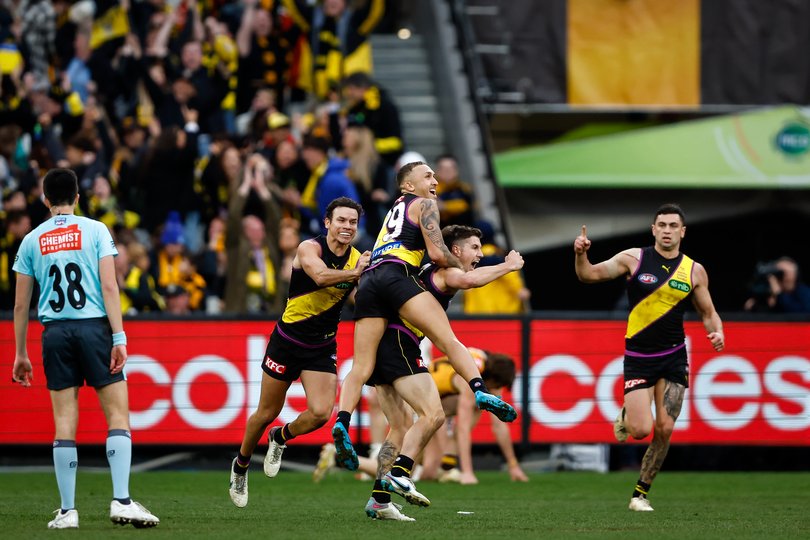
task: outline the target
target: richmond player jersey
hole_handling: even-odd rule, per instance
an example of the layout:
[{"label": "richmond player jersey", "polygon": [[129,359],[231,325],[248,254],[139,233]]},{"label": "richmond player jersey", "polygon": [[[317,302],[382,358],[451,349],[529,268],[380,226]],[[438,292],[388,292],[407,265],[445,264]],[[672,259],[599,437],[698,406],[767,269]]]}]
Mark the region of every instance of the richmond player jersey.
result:
[{"label": "richmond player jersey", "polygon": [[[450,303],[456,294],[455,291],[451,293],[442,291],[434,284],[434,274],[441,268],[432,262],[424,265],[420,270],[419,277],[425,287],[425,289],[433,295],[445,311],[449,308]],[[407,321],[403,319],[400,319],[393,324],[402,324],[417,336],[416,337],[420,340],[426,335]]]},{"label": "richmond player jersey", "polygon": [[693,291],[692,272],[694,261],[683,254],[674,259],[665,259],[652,247],[642,248],[638,269],[628,282],[627,292],[631,311],[628,318],[626,337],[626,348],[630,351],[645,353],[659,352],[682,344],[684,340],[683,317],[687,302]]},{"label": "richmond player jersey", "polygon": [[[322,346],[334,340],[342,308],[355,285],[353,282],[343,282],[327,287],[319,287],[311,277],[301,268],[293,268],[289,288],[289,294],[286,306],[281,318],[276,327],[282,336],[293,342],[306,347],[315,347]],[[355,267],[361,255],[357,249],[350,247],[343,256],[337,256],[329,249],[325,236],[319,236],[312,240],[321,246],[321,258],[329,269],[348,270]]]},{"label": "richmond player jersey", "polygon": [[373,248],[369,269],[381,263],[389,261],[401,261],[418,268],[424,256],[426,247],[420,225],[411,221],[408,217],[408,208],[416,200],[421,198],[411,194],[404,194],[397,199],[385,218],[383,225]]}]

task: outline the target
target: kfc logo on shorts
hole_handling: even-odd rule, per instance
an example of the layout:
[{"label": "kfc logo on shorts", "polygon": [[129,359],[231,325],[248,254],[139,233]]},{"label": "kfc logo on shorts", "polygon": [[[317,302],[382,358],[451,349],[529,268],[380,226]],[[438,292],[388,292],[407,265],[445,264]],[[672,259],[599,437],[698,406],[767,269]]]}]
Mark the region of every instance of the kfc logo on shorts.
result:
[{"label": "kfc logo on shorts", "polygon": [[656,276],[648,273],[644,273],[638,276],[638,280],[642,283],[647,284],[652,284],[657,283],[658,279]]},{"label": "kfc logo on shorts", "polygon": [[268,355],[265,359],[265,366],[270,370],[278,374],[283,374],[286,370],[286,366],[275,362]]},{"label": "kfc logo on shorts", "polygon": [[428,368],[428,363],[422,358],[420,357],[416,359],[416,363],[419,368]]},{"label": "kfc logo on shorts", "polygon": [[625,381],[624,389],[626,390],[647,382],[647,380],[645,379],[633,379]]}]

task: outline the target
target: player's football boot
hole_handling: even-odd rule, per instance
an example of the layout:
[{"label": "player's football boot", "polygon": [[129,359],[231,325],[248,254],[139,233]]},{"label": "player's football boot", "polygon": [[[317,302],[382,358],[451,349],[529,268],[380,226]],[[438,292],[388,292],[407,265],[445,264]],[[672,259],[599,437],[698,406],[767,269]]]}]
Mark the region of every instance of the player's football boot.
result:
[{"label": "player's football boot", "polygon": [[229,494],[232,501],[237,507],[244,508],[248,503],[248,484],[247,469],[244,475],[237,474],[234,470],[236,459],[235,457],[231,465],[230,474]]},{"label": "player's football boot", "polygon": [[629,509],[633,511],[644,512],[650,512],[654,510],[647,498],[642,496],[631,498],[629,505]]},{"label": "player's football boot", "polygon": [[356,470],[359,466],[359,460],[356,452],[351,442],[348,432],[342,423],[336,422],[333,427],[332,432],[336,453],[336,461],[339,466],[352,471]]},{"label": "player's football boot", "polygon": [[372,496],[367,503],[365,509],[366,514],[372,519],[385,520],[410,521],[415,521],[415,519],[407,516],[400,512],[401,508],[402,507],[391,502],[383,504],[377,503]]},{"label": "player's football boot", "polygon": [[313,474],[313,481],[317,483],[321,481],[331,469],[333,469],[336,465],[335,456],[336,452],[334,444],[329,443],[322,446],[317,464]]},{"label": "player's football boot", "polygon": [[120,525],[132,524],[136,528],[156,527],[159,523],[159,519],[139,503],[135,501],[131,501],[129,505],[125,505],[116,500],[112,500],[110,508],[110,518],[113,523]]},{"label": "player's football boot", "polygon": [[269,440],[269,447],[263,463],[263,468],[264,472],[267,477],[275,477],[278,473],[280,468],[282,455],[286,445],[283,445],[276,443],[273,436],[276,430],[281,429],[280,427],[276,427],[271,429],[268,436]]},{"label": "player's football boot", "polygon": [[453,467],[452,469],[439,471],[438,478],[438,483],[460,483],[461,477],[461,473],[459,468]]},{"label": "player's football boot", "polygon": [[514,408],[510,405],[496,396],[479,390],[475,392],[475,398],[476,404],[480,410],[489,411],[499,419],[505,422],[512,422],[517,418],[517,414]]},{"label": "player's football boot", "polygon": [[403,497],[409,504],[426,507],[431,504],[428,498],[416,490],[414,482],[409,477],[393,477],[389,471],[381,480],[383,486],[386,490],[397,494]]},{"label": "player's football boot", "polygon": [[47,524],[48,529],[79,528],[79,516],[77,510],[75,509],[68,510],[66,513],[62,513],[60,508],[53,513],[57,516]]}]

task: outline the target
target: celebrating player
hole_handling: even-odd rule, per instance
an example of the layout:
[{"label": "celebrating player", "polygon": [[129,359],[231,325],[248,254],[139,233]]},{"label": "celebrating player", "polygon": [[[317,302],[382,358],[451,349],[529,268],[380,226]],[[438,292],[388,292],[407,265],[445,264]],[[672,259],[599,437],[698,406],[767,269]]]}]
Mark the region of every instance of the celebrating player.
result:
[{"label": "celebrating player", "polygon": [[[688,386],[688,363],[683,323],[683,316],[688,299],[692,302],[700,315],[709,339],[716,352],[725,348],[722,322],[714,307],[708,288],[708,277],[704,267],[680,252],[680,244],[686,232],[685,218],[682,209],[674,204],[665,204],[656,211],[651,229],[655,241],[652,247],[627,249],[596,265],[589,263],[587,252],[591,246],[585,225],[574,243],[576,275],[586,284],[611,280],[621,276],[627,276],[627,292],[631,311],[628,318],[624,364],[624,404],[614,424],[614,434],[623,443],[629,435],[636,439],[643,439],[654,429],[653,439],[643,458],[640,475],[628,508],[634,511],[654,511],[647,497],[652,483],[660,469],[667,454],[674,425],[682,406],[685,390]],[[655,419],[651,412],[651,402],[655,403]]]},{"label": "celebrating player", "polygon": [[264,472],[269,478],[277,475],[286,443],[296,437],[316,430],[328,421],[334,405],[337,385],[336,366],[336,335],[341,309],[369,260],[370,252],[361,253],[350,245],[356,234],[363,207],[347,197],[341,197],[328,204],[324,221],[328,234],[300,243],[294,261],[286,307],[270,338],[262,364],[263,374],[258,408],[248,419],[241,447],[232,464],[229,494],[233,503],[239,508],[248,504],[247,473],[250,459],[264,431],[280,414],[290,385],[300,377],[307,399],[307,409],[292,422],[272,429],[269,434],[269,446],[264,462]]}]

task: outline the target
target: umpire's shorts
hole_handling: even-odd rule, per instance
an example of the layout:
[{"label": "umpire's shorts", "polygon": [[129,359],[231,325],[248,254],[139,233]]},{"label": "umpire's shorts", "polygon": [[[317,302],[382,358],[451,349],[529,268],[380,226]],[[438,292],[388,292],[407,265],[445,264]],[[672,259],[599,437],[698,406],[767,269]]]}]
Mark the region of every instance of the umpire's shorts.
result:
[{"label": "umpire's shorts", "polygon": [[112,332],[107,318],[94,318],[92,319],[58,320],[45,323],[41,341],[44,370],[48,390],[59,390],[86,385],[98,388],[126,379],[124,373],[110,374],[112,343]]}]

